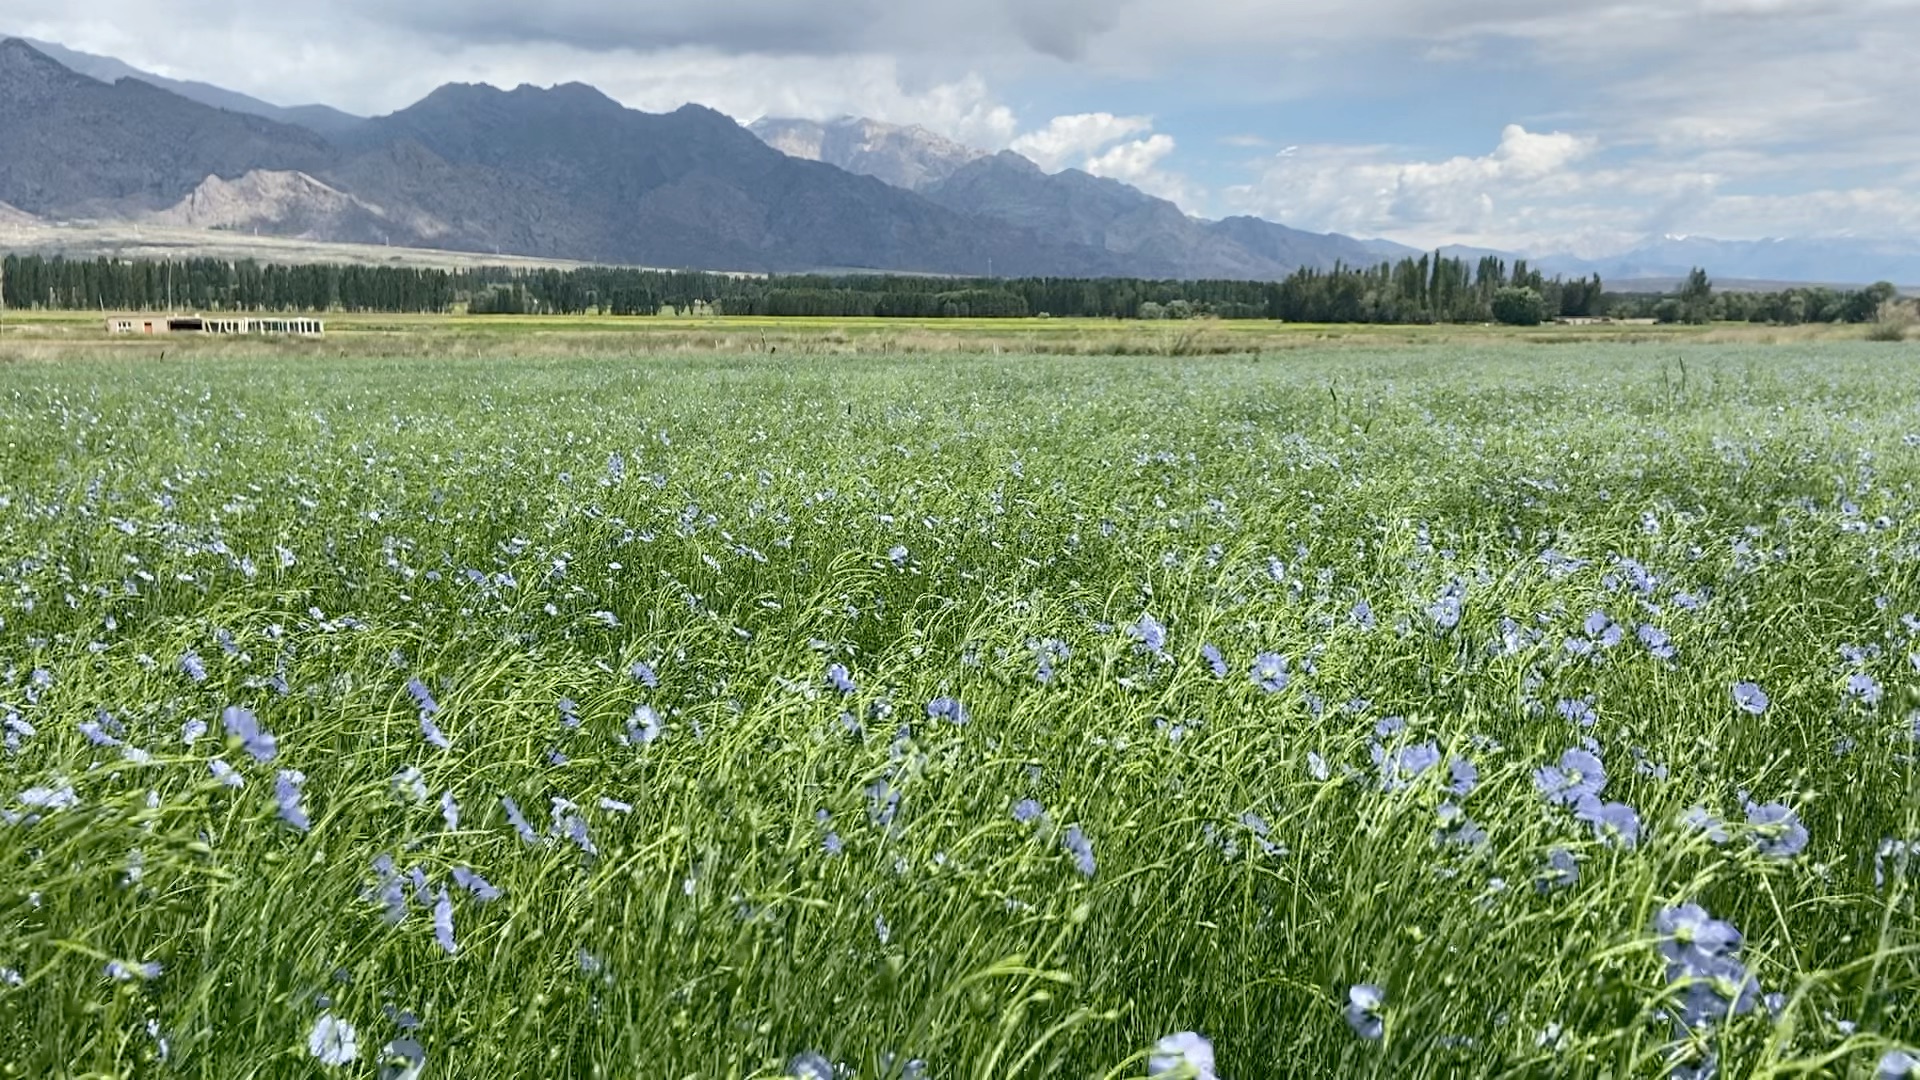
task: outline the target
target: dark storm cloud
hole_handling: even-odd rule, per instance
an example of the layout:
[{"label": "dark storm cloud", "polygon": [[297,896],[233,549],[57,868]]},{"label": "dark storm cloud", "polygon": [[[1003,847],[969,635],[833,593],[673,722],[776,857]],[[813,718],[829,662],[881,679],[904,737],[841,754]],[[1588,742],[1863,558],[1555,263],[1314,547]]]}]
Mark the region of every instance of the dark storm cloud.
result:
[{"label": "dark storm cloud", "polygon": [[617,0],[558,0],[537,4],[496,0],[420,0],[400,5],[354,4],[369,21],[385,21],[440,41],[492,45],[522,45],[545,42],[593,51],[633,50],[643,52],[682,47],[701,47],[724,53],[827,55],[871,50],[884,43],[890,5],[869,0],[844,0],[816,10],[780,0],[718,0],[698,5],[652,2],[624,3]]},{"label": "dark storm cloud", "polygon": [[1121,5],[1093,0],[1010,0],[1014,26],[1028,46],[1041,53],[1065,60],[1078,60],[1085,54],[1091,39],[1112,29],[1121,17]]},{"label": "dark storm cloud", "polygon": [[966,55],[1020,49],[1070,60],[1083,56],[1091,40],[1114,26],[1124,5],[1096,0],[993,0],[972,4],[838,0],[831,4],[804,5],[778,0],[719,0],[697,5],[650,0],[559,0],[535,5],[511,0],[421,0],[401,5],[354,0],[350,8],[368,23],[383,23],[444,42],[492,45],[560,44],[589,51],[641,51],[693,47],[733,55],[834,55],[877,52],[907,55]]}]

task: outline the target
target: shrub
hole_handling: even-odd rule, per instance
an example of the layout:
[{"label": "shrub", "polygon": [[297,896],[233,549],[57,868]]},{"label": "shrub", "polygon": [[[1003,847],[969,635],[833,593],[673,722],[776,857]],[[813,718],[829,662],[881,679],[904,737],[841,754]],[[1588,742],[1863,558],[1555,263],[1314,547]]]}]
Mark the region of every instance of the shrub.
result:
[{"label": "shrub", "polygon": [[1887,300],[1879,306],[1874,323],[1868,328],[1867,339],[1871,341],[1898,342],[1906,340],[1911,329],[1920,318],[1916,313],[1914,302]]}]

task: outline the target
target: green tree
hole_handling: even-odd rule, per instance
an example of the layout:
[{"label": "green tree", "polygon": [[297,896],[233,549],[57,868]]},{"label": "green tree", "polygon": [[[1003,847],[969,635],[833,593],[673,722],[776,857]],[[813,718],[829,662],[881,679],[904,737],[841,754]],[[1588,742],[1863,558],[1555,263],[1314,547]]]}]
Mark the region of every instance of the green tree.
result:
[{"label": "green tree", "polygon": [[1504,287],[1494,293],[1491,303],[1491,310],[1496,321],[1510,326],[1538,326],[1545,320],[1547,312],[1546,305],[1541,293],[1530,287]]},{"label": "green tree", "polygon": [[1710,322],[1712,318],[1712,284],[1704,268],[1695,267],[1690,273],[1680,292],[1681,318],[1688,323],[1698,325]]}]

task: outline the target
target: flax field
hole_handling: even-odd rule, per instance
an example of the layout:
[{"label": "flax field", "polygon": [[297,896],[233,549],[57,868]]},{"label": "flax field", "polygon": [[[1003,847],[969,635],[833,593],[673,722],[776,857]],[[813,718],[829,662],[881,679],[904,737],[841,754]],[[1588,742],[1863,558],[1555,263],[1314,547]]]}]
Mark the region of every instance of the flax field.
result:
[{"label": "flax field", "polygon": [[0,1076],[256,1078],[1253,1078],[1295,1076],[1912,1077],[1920,1050],[1920,352],[1871,343],[1460,345],[1212,357],[630,355],[611,340],[598,355],[395,361],[230,350],[24,360],[0,371]]}]

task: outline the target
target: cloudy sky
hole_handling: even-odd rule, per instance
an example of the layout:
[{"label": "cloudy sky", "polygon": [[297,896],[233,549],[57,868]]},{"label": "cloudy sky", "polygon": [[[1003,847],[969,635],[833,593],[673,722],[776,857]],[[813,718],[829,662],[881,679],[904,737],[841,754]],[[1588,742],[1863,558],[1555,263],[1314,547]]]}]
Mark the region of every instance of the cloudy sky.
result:
[{"label": "cloudy sky", "polygon": [[1495,0],[707,0],[700,4],[646,0],[339,0],[306,5],[214,0],[0,0],[0,30],[108,55],[171,77],[204,80],[287,105],[318,101],[368,115],[400,109],[442,82],[590,82],[633,107],[660,111],[694,100],[739,117],[858,115],[923,126],[984,148],[1015,147],[1050,168],[1079,167],[1132,182],[1207,217],[1250,212],[1302,227],[1431,244],[1452,242],[1601,256],[1664,233],[1722,237],[1920,234],[1920,0],[1590,0],[1581,6]]}]

